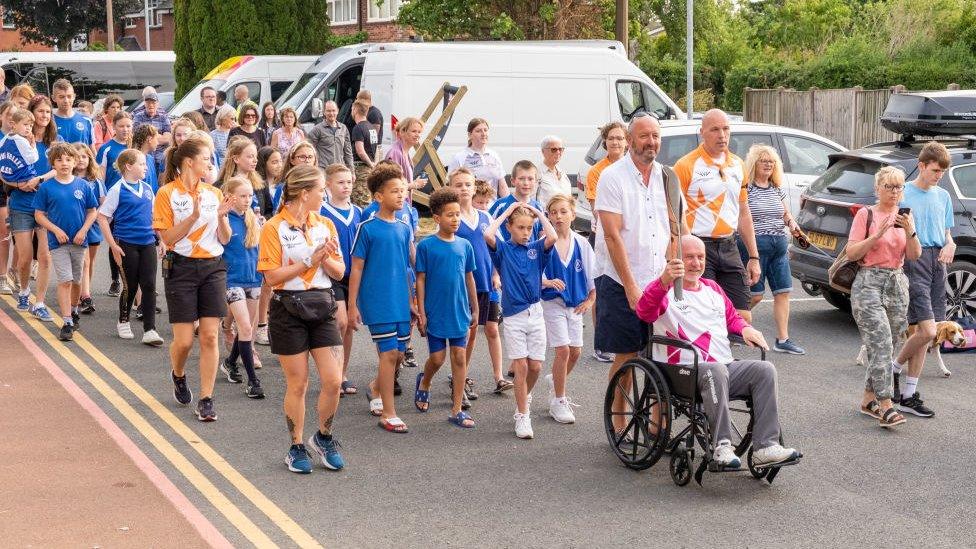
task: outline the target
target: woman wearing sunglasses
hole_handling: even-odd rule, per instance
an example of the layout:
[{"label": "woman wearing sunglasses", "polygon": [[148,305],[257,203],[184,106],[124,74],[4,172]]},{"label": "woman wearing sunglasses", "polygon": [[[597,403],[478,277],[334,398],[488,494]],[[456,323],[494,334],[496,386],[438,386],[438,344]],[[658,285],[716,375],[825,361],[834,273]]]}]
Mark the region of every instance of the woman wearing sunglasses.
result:
[{"label": "woman wearing sunglasses", "polygon": [[257,105],[248,101],[240,109],[238,116],[238,122],[239,126],[229,131],[228,142],[236,136],[239,135],[245,136],[253,142],[258,150],[267,145],[265,132],[258,128],[259,114]]}]

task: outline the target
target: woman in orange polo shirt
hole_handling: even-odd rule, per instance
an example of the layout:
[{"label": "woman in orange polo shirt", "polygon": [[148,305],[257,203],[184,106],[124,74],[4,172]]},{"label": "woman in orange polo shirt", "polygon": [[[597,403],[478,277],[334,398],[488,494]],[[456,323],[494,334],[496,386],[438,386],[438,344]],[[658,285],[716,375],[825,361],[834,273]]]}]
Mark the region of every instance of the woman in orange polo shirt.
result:
[{"label": "woman in orange polo shirt", "polygon": [[[259,251],[258,270],[263,273],[266,283],[273,288],[269,319],[271,351],[278,356],[286,381],[284,411],[292,442],[286,461],[290,470],[297,473],[311,473],[312,465],[309,449],[327,469],[338,470],[345,466],[331,429],[339,403],[343,366],[331,349],[343,345],[336,318],[337,304],[332,288],[332,279],[341,280],[345,269],[336,228],[331,220],[318,214],[325,195],[324,175],[318,167],[298,165],[287,173],[278,213],[263,225]],[[308,448],[302,443],[309,369],[309,354],[313,358],[319,374],[321,385],[318,401],[319,428],[308,440]]]},{"label": "woman in orange polo shirt", "polygon": [[210,160],[212,152],[206,140],[191,136],[181,144],[167,149],[163,180],[167,183],[159,189],[154,204],[153,225],[167,249],[162,268],[169,316],[173,331],[173,340],[170,349],[175,400],[186,407],[192,400],[192,394],[187,385],[185,371],[186,361],[193,344],[194,322],[199,321],[200,358],[200,398],[195,412],[199,420],[207,422],[217,420],[212,398],[218,364],[218,331],[220,319],[227,314],[226,295],[226,264],[222,258],[223,248],[232,235],[228,215],[234,201],[225,198],[218,189],[201,181],[211,170]]}]

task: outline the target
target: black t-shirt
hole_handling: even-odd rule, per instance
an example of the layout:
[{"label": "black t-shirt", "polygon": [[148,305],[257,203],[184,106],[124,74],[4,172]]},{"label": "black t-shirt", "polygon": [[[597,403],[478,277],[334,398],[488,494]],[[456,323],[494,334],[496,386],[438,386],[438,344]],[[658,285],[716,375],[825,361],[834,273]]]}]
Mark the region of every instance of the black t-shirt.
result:
[{"label": "black t-shirt", "polygon": [[[362,141],[367,156],[372,159],[375,157],[376,146],[378,142],[378,134],[373,124],[366,120],[356,124],[353,128],[351,136],[351,140],[353,144]],[[361,159],[354,153],[354,159],[361,162]]]},{"label": "black t-shirt", "polygon": [[367,115],[367,121],[372,124],[378,129],[377,143],[381,143],[383,138],[383,117],[381,112],[376,106],[370,106]]},{"label": "black t-shirt", "polygon": [[267,144],[265,132],[259,128],[250,133],[245,131],[239,126],[230,130],[228,137],[228,142],[236,136],[241,135],[251,139],[255,144],[257,149],[259,149]]}]

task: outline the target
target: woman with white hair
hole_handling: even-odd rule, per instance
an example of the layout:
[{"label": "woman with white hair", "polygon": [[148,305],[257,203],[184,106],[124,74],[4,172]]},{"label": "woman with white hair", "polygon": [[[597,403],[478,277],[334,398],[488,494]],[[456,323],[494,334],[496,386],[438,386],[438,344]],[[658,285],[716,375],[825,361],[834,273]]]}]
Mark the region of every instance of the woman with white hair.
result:
[{"label": "woman with white hair", "polygon": [[541,204],[547,204],[551,198],[559,194],[572,196],[572,185],[566,173],[560,169],[558,164],[562,157],[565,150],[563,142],[558,136],[548,135],[542,139],[541,147],[543,158],[542,166],[539,172],[537,199]]}]

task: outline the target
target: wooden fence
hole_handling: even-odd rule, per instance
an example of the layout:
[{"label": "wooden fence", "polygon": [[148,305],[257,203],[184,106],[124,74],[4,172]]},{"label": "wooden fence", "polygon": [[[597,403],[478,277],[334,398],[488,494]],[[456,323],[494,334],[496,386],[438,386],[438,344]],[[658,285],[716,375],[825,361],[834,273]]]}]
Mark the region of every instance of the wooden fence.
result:
[{"label": "wooden fence", "polygon": [[[892,140],[897,136],[880,125],[880,118],[891,94],[905,92],[904,86],[894,86],[888,89],[865,90],[860,87],[844,89],[822,89],[812,88],[806,92],[783,88],[771,89],[757,89],[745,88],[743,98],[743,120],[748,121],[775,124],[803,130],[818,134],[850,148],[858,148],[871,143]],[[947,89],[959,89],[959,85],[951,84]]]}]

